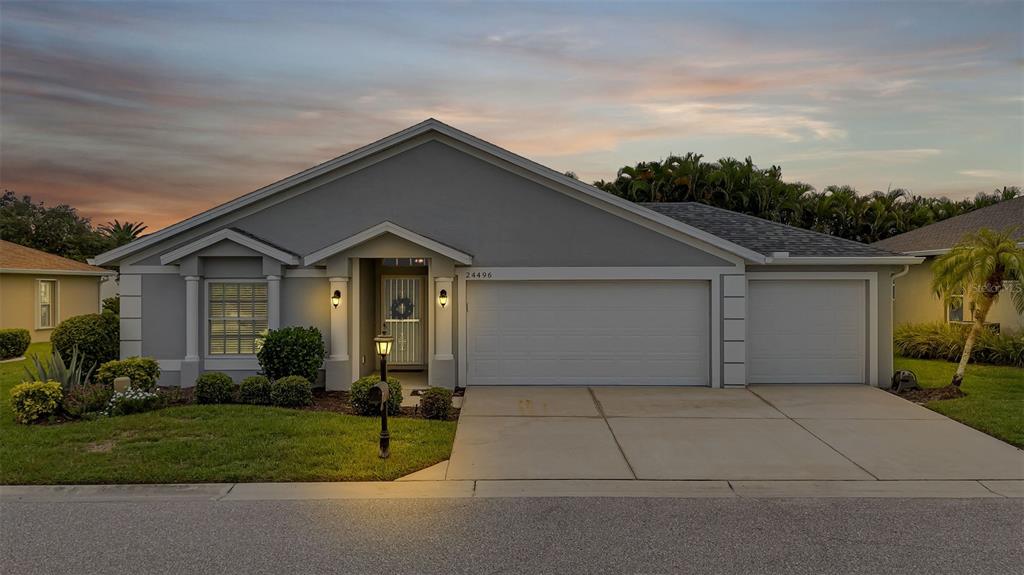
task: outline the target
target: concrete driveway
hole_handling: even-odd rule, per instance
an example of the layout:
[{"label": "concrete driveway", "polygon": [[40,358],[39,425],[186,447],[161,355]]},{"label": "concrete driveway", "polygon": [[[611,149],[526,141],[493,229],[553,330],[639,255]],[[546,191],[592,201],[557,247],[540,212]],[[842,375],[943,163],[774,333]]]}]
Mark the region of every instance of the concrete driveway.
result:
[{"label": "concrete driveway", "polygon": [[446,473],[446,479],[840,480],[947,480],[1024,479],[1024,451],[876,388],[848,385],[768,385],[732,390],[667,387],[476,387],[467,389],[453,451]]}]

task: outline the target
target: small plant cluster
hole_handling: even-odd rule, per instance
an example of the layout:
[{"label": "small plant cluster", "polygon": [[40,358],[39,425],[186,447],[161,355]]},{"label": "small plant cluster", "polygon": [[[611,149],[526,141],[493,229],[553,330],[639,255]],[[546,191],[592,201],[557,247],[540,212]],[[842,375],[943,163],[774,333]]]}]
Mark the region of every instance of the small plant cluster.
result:
[{"label": "small plant cluster", "polygon": [[114,392],[110,397],[102,414],[108,416],[117,416],[134,414],[154,410],[160,407],[161,399],[157,393],[133,387],[129,387],[123,391]]},{"label": "small plant cluster", "polygon": [[428,419],[448,420],[451,416],[453,405],[453,391],[449,389],[441,387],[431,387],[421,394],[420,401],[420,411],[423,416]]},{"label": "small plant cluster", "polygon": [[236,387],[230,376],[221,372],[208,372],[201,375],[196,382],[195,395],[197,403],[206,404],[244,403],[256,405],[273,405],[283,407],[300,407],[312,404],[313,400],[311,383],[304,377],[295,375],[283,377],[273,381],[262,375],[247,377]]},{"label": "small plant cluster", "polygon": [[309,381],[316,381],[318,373],[323,364],[326,352],[322,335],[317,328],[292,326],[274,330],[269,330],[257,340],[257,357],[262,372],[273,381],[288,376],[300,376]]},{"label": "small plant cluster", "polygon": [[160,376],[160,370],[158,362],[152,358],[138,357],[132,357],[127,359],[110,361],[101,365],[95,374],[95,383],[112,386],[115,379],[119,377],[128,377],[131,381],[131,386],[144,391],[151,391],[155,389]]},{"label": "small plant cluster", "polygon": [[15,358],[21,357],[28,348],[31,343],[31,337],[28,329],[18,328],[6,328],[0,330],[0,360]]},{"label": "small plant cluster", "polygon": [[[349,398],[352,409],[359,415],[379,415],[379,408],[375,408],[370,402],[371,389],[377,385],[381,380],[379,375],[372,375],[360,379],[353,383],[350,390]],[[389,395],[388,402],[388,415],[399,415],[402,401],[402,386],[397,378],[388,376]]]},{"label": "small plant cluster", "polygon": [[63,395],[60,383],[55,381],[34,381],[20,384],[14,387],[10,392],[12,409],[15,415],[15,419],[20,423],[29,424],[56,415],[59,411]]},{"label": "small plant cluster", "polygon": [[[924,359],[940,359],[950,361],[959,361],[970,326],[941,323],[906,325],[897,326],[894,332],[894,347],[897,354],[906,357]],[[978,363],[1024,367],[1024,332],[997,334],[986,329],[979,334],[971,353],[971,361]]]}]

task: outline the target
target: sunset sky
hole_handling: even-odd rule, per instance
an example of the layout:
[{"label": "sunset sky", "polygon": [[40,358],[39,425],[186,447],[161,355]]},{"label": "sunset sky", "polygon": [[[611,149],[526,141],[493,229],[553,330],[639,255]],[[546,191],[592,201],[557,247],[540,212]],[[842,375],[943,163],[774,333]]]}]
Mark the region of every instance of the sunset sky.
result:
[{"label": "sunset sky", "polygon": [[0,186],[48,203],[70,203],[99,223],[115,218],[144,221],[154,230],[432,116],[558,170],[573,170],[584,180],[611,179],[621,165],[692,151],[709,158],[750,156],[760,165],[781,164],[785,178],[815,185],[850,184],[864,192],[901,186],[919,194],[961,197],[1024,181],[1024,2],[861,3],[481,4],[466,2],[432,4],[110,3],[3,2],[0,10]]}]

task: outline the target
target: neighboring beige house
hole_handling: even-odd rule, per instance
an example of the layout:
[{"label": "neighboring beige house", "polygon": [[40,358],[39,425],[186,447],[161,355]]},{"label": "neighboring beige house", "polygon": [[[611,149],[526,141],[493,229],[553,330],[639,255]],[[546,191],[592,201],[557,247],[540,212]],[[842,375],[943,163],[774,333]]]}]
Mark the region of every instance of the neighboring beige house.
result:
[{"label": "neighboring beige house", "polygon": [[9,242],[0,240],[0,328],[24,328],[30,331],[33,342],[48,341],[54,327],[68,317],[98,312],[100,308],[100,283],[105,279],[112,280],[115,272]]},{"label": "neighboring beige house", "polygon": [[[922,265],[911,267],[908,273],[895,279],[894,324],[973,321],[972,306],[969,295],[957,297],[944,301],[931,289],[932,276],[931,265],[937,256],[947,253],[964,235],[985,228],[1000,230],[1016,227],[1016,237],[1024,242],[1024,197],[1019,197],[926,226],[873,244],[885,250],[928,258]],[[991,324],[997,324],[1001,330],[1019,331],[1024,328],[1024,317],[1016,311],[1008,294],[1003,292],[985,320]],[[1008,289],[1024,289],[1024,286],[1012,285]]]}]

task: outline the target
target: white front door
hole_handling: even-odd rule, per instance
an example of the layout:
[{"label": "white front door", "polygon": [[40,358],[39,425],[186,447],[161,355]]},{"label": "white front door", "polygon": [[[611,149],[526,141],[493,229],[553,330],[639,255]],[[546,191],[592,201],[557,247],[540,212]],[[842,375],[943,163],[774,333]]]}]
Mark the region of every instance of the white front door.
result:
[{"label": "white front door", "polygon": [[748,309],[747,371],[749,383],[865,383],[867,338],[866,282],[859,280],[756,280],[750,276],[747,301]]},{"label": "white front door", "polygon": [[468,285],[467,346],[467,385],[709,385],[710,283],[699,281],[470,281]]},{"label": "white front door", "polygon": [[381,303],[382,321],[388,332],[394,339],[392,350],[388,360],[391,366],[425,366],[424,337],[423,286],[422,277],[406,277],[382,276],[382,296]]}]

